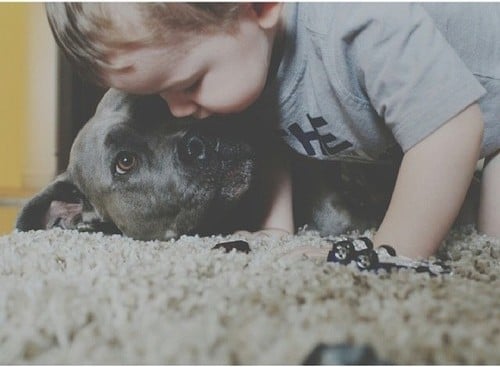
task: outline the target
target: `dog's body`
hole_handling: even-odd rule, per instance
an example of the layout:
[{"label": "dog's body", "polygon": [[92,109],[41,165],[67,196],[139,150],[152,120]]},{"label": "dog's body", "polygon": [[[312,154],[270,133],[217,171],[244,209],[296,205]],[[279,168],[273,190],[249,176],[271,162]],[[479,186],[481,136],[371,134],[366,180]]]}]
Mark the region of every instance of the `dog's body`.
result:
[{"label": "dog's body", "polygon": [[[50,185],[26,204],[19,216],[16,226],[19,230],[42,229],[55,227],[116,232],[141,240],[174,238],[184,234],[200,234],[229,233],[238,229],[257,230],[263,209],[260,197],[266,190],[260,183],[260,172],[275,145],[262,139],[255,121],[201,121],[172,118],[162,100],[155,96],[134,96],[110,89],[101,101],[94,116],[79,133],[73,145],[67,170]],[[377,224],[385,211],[395,177],[395,170],[387,169],[381,174],[380,168],[351,166],[347,175],[340,172],[339,163],[294,159],[295,170],[294,189],[294,208],[297,225],[308,225],[324,234],[338,234],[353,228],[361,229]]]}]

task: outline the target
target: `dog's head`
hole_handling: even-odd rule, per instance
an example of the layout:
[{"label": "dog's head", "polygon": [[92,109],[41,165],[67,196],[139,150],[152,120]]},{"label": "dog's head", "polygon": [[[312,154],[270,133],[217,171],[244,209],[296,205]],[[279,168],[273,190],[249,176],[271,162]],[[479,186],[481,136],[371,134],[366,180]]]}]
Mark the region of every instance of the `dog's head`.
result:
[{"label": "dog's head", "polygon": [[95,114],[79,133],[73,144],[67,170],[50,185],[26,204],[19,216],[16,227],[21,230],[42,229],[57,226],[68,228],[111,229],[115,228],[124,234],[137,239],[167,239],[190,233],[206,233],[209,228],[216,228],[218,222],[249,189],[255,170],[255,156],[244,125],[237,121],[177,119],[171,116],[164,101],[156,96],[135,96],[110,89],[100,102]]}]

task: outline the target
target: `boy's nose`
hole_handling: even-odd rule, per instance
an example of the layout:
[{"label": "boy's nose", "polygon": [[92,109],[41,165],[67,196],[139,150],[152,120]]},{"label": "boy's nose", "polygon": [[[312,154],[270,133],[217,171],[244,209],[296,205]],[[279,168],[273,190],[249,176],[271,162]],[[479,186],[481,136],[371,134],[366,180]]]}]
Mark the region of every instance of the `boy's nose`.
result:
[{"label": "boy's nose", "polygon": [[176,117],[185,117],[193,115],[198,109],[198,106],[192,101],[188,99],[184,98],[179,98],[175,96],[169,95],[162,95],[161,96],[167,103],[169,107],[171,113]]}]

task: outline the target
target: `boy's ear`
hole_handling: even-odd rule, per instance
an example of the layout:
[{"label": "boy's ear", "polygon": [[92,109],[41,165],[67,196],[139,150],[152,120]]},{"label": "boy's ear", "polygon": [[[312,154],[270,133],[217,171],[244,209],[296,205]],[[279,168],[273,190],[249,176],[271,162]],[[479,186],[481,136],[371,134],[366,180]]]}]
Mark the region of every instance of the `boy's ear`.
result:
[{"label": "boy's ear", "polygon": [[279,21],[282,12],[283,6],[283,2],[275,2],[271,3],[267,2],[258,2],[256,3],[251,3],[251,10],[256,18],[258,23],[262,28],[267,29],[274,27]]}]

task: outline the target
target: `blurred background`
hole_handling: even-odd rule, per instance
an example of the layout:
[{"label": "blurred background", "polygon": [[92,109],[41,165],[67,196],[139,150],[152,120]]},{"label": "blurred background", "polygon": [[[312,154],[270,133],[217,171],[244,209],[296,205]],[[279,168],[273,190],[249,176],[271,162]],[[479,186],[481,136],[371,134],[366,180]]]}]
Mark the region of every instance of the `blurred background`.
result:
[{"label": "blurred background", "polygon": [[82,81],[58,51],[47,22],[43,3],[0,3],[0,48],[2,55],[0,59],[0,235],[12,232],[18,211],[25,200],[48,184],[59,173],[65,169],[71,144],[76,134],[85,121],[91,116],[103,91]]}]

